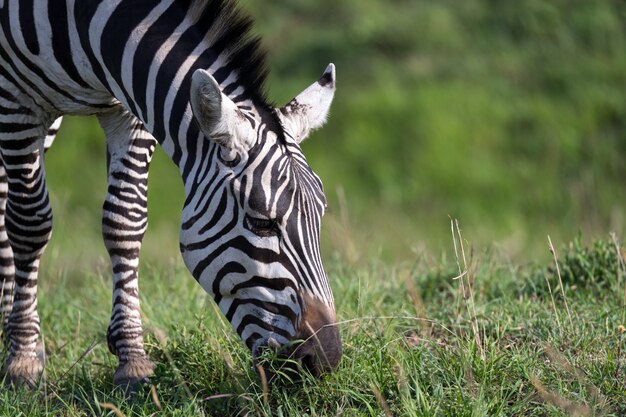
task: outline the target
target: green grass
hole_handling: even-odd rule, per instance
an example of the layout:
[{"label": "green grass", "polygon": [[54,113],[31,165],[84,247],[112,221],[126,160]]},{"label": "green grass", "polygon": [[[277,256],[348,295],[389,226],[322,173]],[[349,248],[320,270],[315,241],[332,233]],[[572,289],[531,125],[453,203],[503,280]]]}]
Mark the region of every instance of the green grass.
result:
[{"label": "green grass", "polygon": [[[273,385],[266,396],[253,368],[250,355],[214,305],[178,261],[152,262],[142,265],[141,294],[149,354],[158,364],[152,380],[161,410],[148,390],[129,401],[114,392],[111,382],[116,359],[108,353],[104,339],[110,305],[109,279],[104,260],[89,272],[58,268],[52,254],[42,272],[40,306],[43,333],[48,354],[45,389],[33,392],[6,390],[0,391],[0,416],[114,416],[103,404],[114,404],[126,416],[222,416],[226,415],[275,416],[555,416],[582,415],[623,416],[626,412],[626,357],[619,326],[624,324],[624,270],[611,239],[585,246],[579,239],[557,251],[564,288],[562,292],[554,264],[516,266],[493,252],[464,247],[469,272],[458,280],[457,258],[449,255],[434,259],[419,255],[414,262],[390,265],[373,261],[363,266],[337,256],[326,264],[334,288],[345,354],[337,372],[318,381],[308,378],[296,384]],[[459,253],[460,270],[465,270],[463,255]],[[460,295],[463,283],[467,297]]]}]

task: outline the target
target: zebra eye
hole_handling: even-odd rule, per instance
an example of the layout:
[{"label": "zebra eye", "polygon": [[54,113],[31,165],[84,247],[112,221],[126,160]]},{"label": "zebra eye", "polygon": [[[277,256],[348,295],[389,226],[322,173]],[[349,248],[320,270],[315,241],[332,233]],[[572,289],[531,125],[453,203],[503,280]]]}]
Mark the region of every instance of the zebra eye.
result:
[{"label": "zebra eye", "polygon": [[279,235],[279,230],[277,222],[273,220],[267,219],[255,218],[250,216],[246,214],[244,222],[246,228],[251,231],[258,236],[263,237],[270,237]]}]

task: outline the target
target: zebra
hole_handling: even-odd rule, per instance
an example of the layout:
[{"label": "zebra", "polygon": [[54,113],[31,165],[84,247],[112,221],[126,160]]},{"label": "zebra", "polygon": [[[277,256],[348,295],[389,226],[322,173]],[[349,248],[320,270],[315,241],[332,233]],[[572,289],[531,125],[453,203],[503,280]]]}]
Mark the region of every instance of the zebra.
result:
[{"label": "zebra", "polygon": [[299,144],[325,123],[336,87],[335,65],[329,64],[322,76],[283,107],[275,107],[266,97],[264,84],[267,77],[266,56],[258,37],[251,34],[252,21],[233,0],[56,0],[0,0],[0,269],[2,304],[10,348],[4,371],[7,383],[35,385],[45,366],[38,345],[40,325],[37,309],[37,270],[52,229],[52,215],[45,178],[44,154],[63,114],[96,115],[106,136],[108,188],[103,208],[102,235],[112,264],[112,313],[106,336],[108,348],[120,361],[112,379],[116,387],[143,384],[155,368],[145,352],[139,304],[138,275],[139,252],[147,224],[147,175],[152,154],[158,143],[179,169],[186,196],[182,210],[179,241],[182,259],[194,278],[212,297],[251,352],[255,363],[266,349],[282,350],[281,355],[292,357],[315,376],[336,369],[342,354],[333,296],[320,256],[320,223],[327,205],[321,180],[310,168]]}]

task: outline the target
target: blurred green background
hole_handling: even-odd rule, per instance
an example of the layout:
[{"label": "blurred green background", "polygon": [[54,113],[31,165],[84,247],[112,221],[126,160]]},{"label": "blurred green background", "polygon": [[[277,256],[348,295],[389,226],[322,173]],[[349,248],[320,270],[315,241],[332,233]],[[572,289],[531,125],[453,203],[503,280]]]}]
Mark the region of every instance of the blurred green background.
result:
[{"label": "blurred green background", "polygon": [[[622,0],[461,0],[342,0],[261,1],[244,0],[241,6],[256,18],[256,30],[270,54],[269,97],[282,105],[320,76],[329,61],[337,65],[338,88],[329,123],[302,145],[311,165],[323,180],[331,207],[324,223],[323,244],[325,256],[341,255],[355,262],[376,256],[389,261],[406,260],[423,253],[436,254],[451,248],[450,217],[459,219],[466,238],[478,247],[495,247],[508,257],[520,259],[548,256],[546,234],[555,242],[570,240],[581,231],[587,239],[625,230],[626,190],[626,3]],[[104,259],[105,252],[99,240],[101,207],[106,188],[104,140],[94,118],[67,118],[46,162],[55,216],[55,231],[50,255],[72,268],[80,257]],[[148,259],[167,262],[178,257],[177,238],[183,189],[175,167],[159,149],[150,171],[150,226],[144,252]]]}]

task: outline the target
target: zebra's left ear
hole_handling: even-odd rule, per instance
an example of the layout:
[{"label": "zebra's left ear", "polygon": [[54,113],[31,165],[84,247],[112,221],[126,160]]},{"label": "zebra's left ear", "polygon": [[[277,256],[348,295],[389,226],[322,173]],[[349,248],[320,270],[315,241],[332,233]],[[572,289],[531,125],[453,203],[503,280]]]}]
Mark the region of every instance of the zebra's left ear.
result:
[{"label": "zebra's left ear", "polygon": [[277,113],[286,132],[292,136],[296,143],[300,143],[307,138],[311,131],[321,127],[326,121],[333,98],[335,90],[336,79],[335,72],[335,67],[333,63],[329,64],[321,78],[307,88],[282,108],[278,109]]},{"label": "zebra's left ear", "polygon": [[236,105],[230,98],[223,94],[218,83],[210,73],[202,69],[193,72],[190,91],[190,99],[192,110],[200,128],[206,137],[220,145],[225,151],[233,151],[239,147],[244,146],[250,129],[249,123],[245,123],[245,118]]}]

